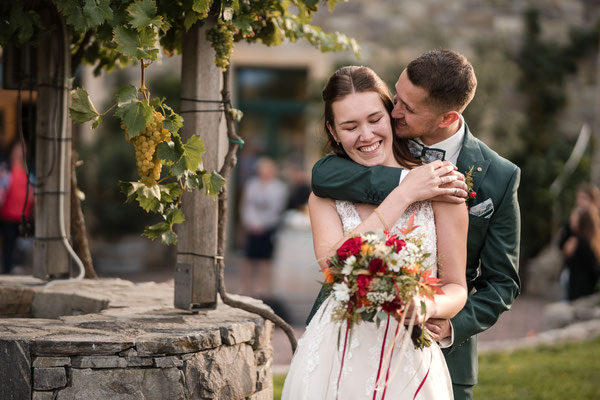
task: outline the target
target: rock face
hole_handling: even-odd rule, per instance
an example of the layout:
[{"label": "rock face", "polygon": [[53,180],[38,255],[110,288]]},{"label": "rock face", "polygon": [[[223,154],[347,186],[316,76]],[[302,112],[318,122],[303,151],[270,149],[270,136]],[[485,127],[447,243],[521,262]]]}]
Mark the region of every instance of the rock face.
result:
[{"label": "rock face", "polygon": [[[15,310],[13,314],[30,309],[37,296],[39,304],[33,308],[52,310],[63,309],[58,319],[24,318],[0,318],[0,399],[70,400],[139,399],[173,400],[182,399],[272,399],[272,323],[252,314],[220,304],[216,310],[195,314],[173,309],[173,286],[168,284],[135,284],[119,280],[84,281],[67,285],[56,285],[51,292],[38,296],[39,287],[29,285],[28,290],[14,289],[14,278],[5,293],[34,293],[19,298],[19,307],[9,304],[4,309]],[[78,315],[85,304],[102,306],[102,311],[96,312]],[[61,306],[45,304],[42,300],[60,299]],[[7,286],[0,277],[0,300]],[[76,315],[63,315],[69,311]],[[86,295],[89,299],[80,301]]]}]

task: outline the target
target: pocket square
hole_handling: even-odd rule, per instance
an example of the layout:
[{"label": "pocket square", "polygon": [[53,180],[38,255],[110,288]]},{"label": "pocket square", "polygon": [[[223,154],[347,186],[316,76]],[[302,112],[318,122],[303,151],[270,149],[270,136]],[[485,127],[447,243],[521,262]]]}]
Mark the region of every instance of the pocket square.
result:
[{"label": "pocket square", "polygon": [[482,203],[476,205],[469,208],[469,214],[479,217],[486,218],[490,218],[493,213],[494,209],[493,203],[490,197]]}]

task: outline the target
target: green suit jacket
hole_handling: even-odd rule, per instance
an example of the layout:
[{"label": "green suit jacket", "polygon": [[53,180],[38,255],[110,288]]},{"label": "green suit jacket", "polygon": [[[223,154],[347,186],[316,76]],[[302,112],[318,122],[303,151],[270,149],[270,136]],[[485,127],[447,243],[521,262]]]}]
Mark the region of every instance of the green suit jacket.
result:
[{"label": "green suit jacket", "polygon": [[[469,219],[466,275],[469,294],[465,307],[451,320],[454,331],[454,344],[443,350],[454,384],[473,385],[477,383],[477,334],[491,327],[498,319],[501,313],[509,309],[520,290],[518,267],[520,232],[520,216],[517,193],[520,176],[520,169],[496,153],[470,133],[467,126],[464,141],[458,159],[457,168],[464,173],[473,167],[473,189],[477,196],[469,201]],[[312,183],[313,192],[320,197],[374,204],[379,204],[398,185],[401,169],[380,166],[364,167],[348,159],[329,155],[318,161],[313,168]],[[329,293],[322,289],[308,318],[308,322]],[[488,208],[485,214],[477,216],[477,205],[485,202],[493,205],[493,209]]]}]

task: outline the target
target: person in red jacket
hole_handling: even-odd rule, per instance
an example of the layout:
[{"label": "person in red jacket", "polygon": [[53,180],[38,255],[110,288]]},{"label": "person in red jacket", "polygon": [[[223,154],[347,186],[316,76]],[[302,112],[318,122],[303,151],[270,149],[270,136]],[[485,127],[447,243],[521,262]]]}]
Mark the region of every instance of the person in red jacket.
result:
[{"label": "person in red jacket", "polygon": [[18,235],[19,237],[19,224],[32,221],[34,199],[33,188],[31,185],[27,191],[28,182],[27,175],[25,170],[23,158],[23,147],[18,141],[11,146],[9,157],[9,167],[8,176],[3,180],[5,189],[4,198],[0,207],[0,231],[2,235],[2,271],[7,274],[12,271],[14,264],[14,256]]}]

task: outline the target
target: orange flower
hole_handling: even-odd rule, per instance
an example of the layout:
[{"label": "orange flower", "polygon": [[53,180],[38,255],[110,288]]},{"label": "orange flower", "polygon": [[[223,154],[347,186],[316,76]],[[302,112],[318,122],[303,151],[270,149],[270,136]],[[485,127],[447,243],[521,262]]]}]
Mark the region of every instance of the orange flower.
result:
[{"label": "orange flower", "polygon": [[418,265],[414,264],[411,264],[413,265],[404,266],[401,268],[403,272],[409,275],[415,275],[418,273],[420,269]]},{"label": "orange flower", "polygon": [[373,252],[373,246],[369,245],[368,243],[364,243],[361,247],[361,254],[366,257],[371,255]]},{"label": "orange flower", "polygon": [[325,283],[332,283],[334,280],[334,275],[330,268],[328,267],[323,267],[325,268],[321,269],[321,272],[323,272],[325,280]]}]

